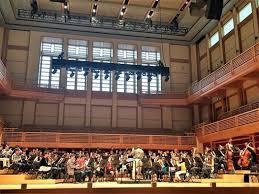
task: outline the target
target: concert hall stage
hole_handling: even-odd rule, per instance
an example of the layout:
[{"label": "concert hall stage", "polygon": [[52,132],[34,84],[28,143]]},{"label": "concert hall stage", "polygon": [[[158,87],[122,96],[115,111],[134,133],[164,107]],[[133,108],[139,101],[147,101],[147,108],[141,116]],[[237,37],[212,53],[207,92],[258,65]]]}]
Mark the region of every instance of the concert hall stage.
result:
[{"label": "concert hall stage", "polygon": [[104,193],[109,194],[109,193],[114,194],[118,193],[129,194],[144,194],[157,193],[161,194],[165,193],[180,194],[231,194],[229,193],[239,194],[243,193],[250,194],[259,194],[259,183],[245,183],[240,179],[241,175],[235,175],[224,175],[220,178],[214,179],[203,179],[191,180],[197,182],[179,183],[160,182],[154,183],[133,183],[107,182],[85,183],[61,183],[61,180],[46,179],[44,180],[40,179],[34,180],[22,180],[26,175],[0,175],[0,194],[32,193],[34,194],[49,193],[47,194],[58,193],[62,194],[91,193],[95,193],[100,194]]}]

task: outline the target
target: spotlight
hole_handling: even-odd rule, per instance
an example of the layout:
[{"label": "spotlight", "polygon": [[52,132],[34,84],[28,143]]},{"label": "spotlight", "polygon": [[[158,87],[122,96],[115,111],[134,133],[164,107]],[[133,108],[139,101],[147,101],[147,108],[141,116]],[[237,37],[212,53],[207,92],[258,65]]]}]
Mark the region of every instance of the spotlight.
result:
[{"label": "spotlight", "polygon": [[169,81],[169,76],[167,75],[165,79],[165,82]]},{"label": "spotlight", "polygon": [[53,69],[52,74],[53,74],[57,73],[57,69]]},{"label": "spotlight", "polygon": [[74,71],[72,71],[70,75],[70,79],[71,78],[75,75]]},{"label": "spotlight", "polygon": [[88,76],[89,71],[86,69],[83,75],[86,77],[87,76]]},{"label": "spotlight", "polygon": [[95,77],[93,78],[97,79],[99,76],[99,72],[97,71],[95,71]]},{"label": "spotlight", "polygon": [[148,82],[151,82],[152,80],[152,75],[149,74],[148,77]]},{"label": "spotlight", "polygon": [[137,72],[137,80],[140,80],[142,76],[141,72]]},{"label": "spotlight", "polygon": [[120,76],[120,72],[116,72],[115,75],[115,79],[116,81],[119,80]]},{"label": "spotlight", "polygon": [[130,77],[129,73],[125,73],[125,80],[128,81],[129,81]]},{"label": "spotlight", "polygon": [[105,77],[103,78],[108,79],[109,77],[109,71],[105,71],[104,74],[105,72]]}]

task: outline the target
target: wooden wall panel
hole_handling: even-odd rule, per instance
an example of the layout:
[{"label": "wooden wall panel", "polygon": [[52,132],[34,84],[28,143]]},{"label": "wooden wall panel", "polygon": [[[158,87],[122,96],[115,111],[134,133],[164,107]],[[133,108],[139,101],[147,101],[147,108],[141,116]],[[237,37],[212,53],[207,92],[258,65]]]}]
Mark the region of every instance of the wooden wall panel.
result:
[{"label": "wooden wall panel", "polygon": [[255,43],[254,32],[253,20],[250,20],[250,21],[243,25],[240,29],[240,35],[241,45],[242,51],[244,51],[250,47]]},{"label": "wooden wall panel", "polygon": [[203,39],[198,45],[199,51],[199,55],[200,57],[206,54],[208,44],[206,40],[207,39]]},{"label": "wooden wall panel", "polygon": [[201,118],[202,122],[208,122],[209,120],[209,107],[206,105],[202,106],[201,107],[201,111],[200,109],[201,114]]},{"label": "wooden wall panel", "polygon": [[229,105],[229,109],[232,110],[238,108],[240,105],[239,98],[238,94],[234,94],[236,95],[233,95],[229,97],[228,96]]},{"label": "wooden wall panel", "polygon": [[118,107],[118,115],[117,113],[118,117],[118,127],[132,128],[136,128],[137,126],[137,108],[135,107]]},{"label": "wooden wall panel", "polygon": [[220,53],[220,48],[219,46],[217,47],[212,49],[211,52],[211,63],[212,69],[213,71],[217,69],[217,68],[221,66],[221,61],[220,63],[221,58]]},{"label": "wooden wall panel", "polygon": [[19,46],[28,46],[29,43],[30,33],[29,31],[24,31],[14,30],[10,30],[9,33],[8,41],[8,45]]},{"label": "wooden wall panel", "polygon": [[83,127],[84,126],[85,114],[85,106],[79,105],[65,104],[64,113],[64,126],[79,126]]},{"label": "wooden wall panel", "polygon": [[0,114],[4,119],[7,122],[8,126],[12,127],[16,127],[21,125],[22,116],[23,102],[24,101],[18,100],[11,100],[1,99],[0,102]]},{"label": "wooden wall panel", "polygon": [[246,89],[246,93],[247,101],[248,104],[256,101],[259,101],[259,90],[258,86],[256,86]]},{"label": "wooden wall panel", "polygon": [[171,45],[170,48],[170,57],[174,59],[189,59],[189,48],[188,46],[178,45]]},{"label": "wooden wall panel", "polygon": [[235,37],[236,36],[232,35],[231,36],[227,38],[224,42],[224,46],[225,50],[224,49],[225,58],[226,62],[227,62],[232,59],[236,56],[236,50],[235,41]]},{"label": "wooden wall panel", "polygon": [[38,125],[49,125],[53,126],[57,125],[58,109],[58,104],[54,104],[38,103],[37,105],[36,103],[35,118],[35,124]]},{"label": "wooden wall panel", "polygon": [[207,76],[208,74],[208,68],[207,61],[207,57],[204,57],[200,62],[200,74],[201,78],[203,78]]},{"label": "wooden wall panel", "polygon": [[92,106],[91,121],[91,126],[94,127],[104,127],[111,128],[112,109],[112,107],[110,106]]},{"label": "wooden wall panel", "polygon": [[172,107],[172,115],[173,119],[172,124],[173,124],[173,128],[179,131],[182,130],[190,129],[192,124],[192,120],[191,111],[193,111],[189,108]]},{"label": "wooden wall panel", "polygon": [[143,128],[161,128],[161,108],[152,108],[144,107],[143,110]]}]

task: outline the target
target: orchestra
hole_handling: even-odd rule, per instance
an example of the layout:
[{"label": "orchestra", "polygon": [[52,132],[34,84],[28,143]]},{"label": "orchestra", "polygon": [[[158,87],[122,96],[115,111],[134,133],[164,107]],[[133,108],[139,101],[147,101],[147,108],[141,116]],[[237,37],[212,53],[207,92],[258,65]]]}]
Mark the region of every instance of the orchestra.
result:
[{"label": "orchestra", "polygon": [[256,167],[256,149],[248,142],[244,143],[242,150],[233,145],[232,138],[224,145],[220,145],[215,149],[206,147],[204,153],[199,153],[195,147],[190,151],[180,151],[176,150],[170,151],[145,151],[138,146],[136,148],[121,150],[103,150],[97,149],[93,150],[69,151],[38,149],[23,149],[18,147],[12,148],[7,145],[0,147],[0,167],[9,169],[14,173],[23,173],[34,174],[38,177],[56,179],[64,179],[65,182],[104,181],[115,181],[122,177],[126,177],[133,180],[172,181],[176,182],[189,181],[193,179],[206,178],[212,178],[221,173],[235,173],[236,170],[250,170]]}]

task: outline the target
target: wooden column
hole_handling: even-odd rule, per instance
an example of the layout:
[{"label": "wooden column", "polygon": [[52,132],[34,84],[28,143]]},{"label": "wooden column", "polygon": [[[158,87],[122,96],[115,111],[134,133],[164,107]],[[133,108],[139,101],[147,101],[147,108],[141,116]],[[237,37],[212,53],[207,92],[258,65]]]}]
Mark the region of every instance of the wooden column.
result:
[{"label": "wooden column", "polygon": [[233,15],[234,27],[235,41],[236,51],[236,55],[240,54],[241,52],[241,48],[240,37],[239,39],[240,35],[239,36],[238,22],[237,18],[238,16],[237,9],[235,6],[233,9]]},{"label": "wooden column", "polygon": [[58,118],[58,126],[63,126],[64,120],[64,102],[60,103],[59,103]]},{"label": "wooden column", "polygon": [[222,36],[222,29],[221,31],[222,27],[222,23],[220,22],[218,23],[219,35],[219,41],[220,55],[220,66],[224,65],[226,61],[225,60],[224,48]]},{"label": "wooden column", "polygon": [[[115,128],[117,127],[117,107],[118,103],[117,94],[117,81],[115,79],[115,75],[114,77],[115,73],[113,71],[112,73],[112,103],[112,127]],[[118,46],[117,42],[113,42],[113,62],[116,63],[117,63],[117,56]]]},{"label": "wooden column", "polygon": [[[85,127],[90,127],[91,125],[91,108],[92,92],[92,76],[93,76],[90,68],[87,78],[87,92],[86,96],[85,113]],[[93,60],[92,56],[92,52],[93,48],[92,42],[89,41],[88,44],[88,60],[91,61]]]},{"label": "wooden column", "polygon": [[[61,86],[58,86],[62,89],[66,89],[67,75],[67,73],[66,68],[61,68],[60,71],[60,81],[59,85]],[[68,39],[66,38],[64,39],[63,40],[63,47],[64,55],[64,59],[68,59],[68,52],[67,54],[68,46]]]},{"label": "wooden column", "polygon": [[2,46],[1,44],[2,48],[1,59],[4,65],[6,66],[7,58],[8,45],[9,33],[9,29],[5,28],[4,27],[3,39]]},{"label": "wooden column", "polygon": [[253,15],[253,20],[254,30],[255,38],[255,42],[259,42],[259,26],[258,21],[259,23],[259,18],[258,18],[259,16],[257,11],[256,2],[255,0],[251,0]]},{"label": "wooden column", "polygon": [[207,75],[209,75],[212,71],[211,59],[209,46],[209,42],[210,38],[208,34],[206,36],[207,49],[206,50],[207,59],[208,71]]}]

